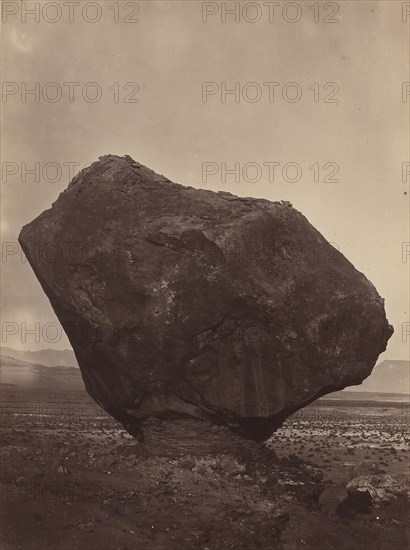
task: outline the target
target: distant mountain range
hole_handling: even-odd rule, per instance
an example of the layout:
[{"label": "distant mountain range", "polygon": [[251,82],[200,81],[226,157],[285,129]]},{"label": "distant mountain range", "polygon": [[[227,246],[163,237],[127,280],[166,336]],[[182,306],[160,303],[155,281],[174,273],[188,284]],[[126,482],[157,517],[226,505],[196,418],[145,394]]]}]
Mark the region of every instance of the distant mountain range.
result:
[{"label": "distant mountain range", "polygon": [[[84,389],[84,385],[73,350],[57,350],[47,349],[38,351],[22,350],[15,350],[8,347],[0,346],[0,384],[12,384],[25,387],[55,387],[77,389]],[[399,394],[410,395],[410,362],[403,360],[385,360],[374,367],[372,374],[360,385],[347,387],[343,392],[348,393]]]},{"label": "distant mountain range", "polygon": [[410,362],[403,360],[385,360],[375,366],[371,374],[361,385],[348,387],[345,391],[358,392],[398,393],[410,394]]},{"label": "distant mountain range", "polygon": [[51,367],[58,366],[74,367],[78,368],[78,364],[74,352],[71,350],[62,350],[46,349],[38,351],[22,350],[16,350],[8,347],[0,346],[0,355],[2,355],[29,362]]},{"label": "distant mountain range", "polygon": [[50,389],[85,390],[81,374],[80,369],[72,366],[46,366],[41,364],[28,362],[5,355],[0,355],[0,386],[15,386],[20,388],[31,389],[43,388]]},{"label": "distant mountain range", "polygon": [[352,402],[371,402],[373,401],[381,403],[406,403],[410,404],[410,394],[400,393],[375,392],[369,391],[351,391],[351,387],[345,390],[339,391],[328,394],[320,398],[318,401],[329,401]]}]

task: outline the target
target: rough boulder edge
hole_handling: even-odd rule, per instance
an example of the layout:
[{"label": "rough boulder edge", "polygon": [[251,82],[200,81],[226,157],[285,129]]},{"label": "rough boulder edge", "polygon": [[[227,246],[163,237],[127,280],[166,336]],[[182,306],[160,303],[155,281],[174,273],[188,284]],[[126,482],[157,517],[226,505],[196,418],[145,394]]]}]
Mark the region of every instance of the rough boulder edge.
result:
[{"label": "rough boulder edge", "polygon": [[20,243],[74,349],[88,393],[133,435],[141,437],[143,422],[152,417],[176,421],[187,419],[222,425],[250,439],[265,441],[289,415],[325,394],[361,383],[370,373],[393,331],[386,319],[383,302],[373,285],[289,203],[238,197],[226,192],[217,193],[176,184],[130,158],[107,155],[79,173],[48,209],[20,231]]}]

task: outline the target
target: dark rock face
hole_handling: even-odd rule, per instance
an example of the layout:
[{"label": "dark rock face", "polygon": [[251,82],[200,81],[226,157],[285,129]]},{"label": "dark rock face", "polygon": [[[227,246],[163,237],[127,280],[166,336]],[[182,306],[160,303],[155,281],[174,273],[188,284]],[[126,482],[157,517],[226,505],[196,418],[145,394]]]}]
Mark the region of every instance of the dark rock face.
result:
[{"label": "dark rock face", "polygon": [[385,315],[382,299],[369,281],[287,202],[275,202],[195,189],[175,184],[129,158],[107,155],[77,175],[53,205],[21,230],[19,240],[31,265],[71,341],[89,394],[134,435],[141,433],[141,422],[151,417],[166,419],[191,418],[224,425],[251,438],[265,440],[289,415],[323,394],[359,383],[370,374],[379,354],[383,351],[392,332]]}]

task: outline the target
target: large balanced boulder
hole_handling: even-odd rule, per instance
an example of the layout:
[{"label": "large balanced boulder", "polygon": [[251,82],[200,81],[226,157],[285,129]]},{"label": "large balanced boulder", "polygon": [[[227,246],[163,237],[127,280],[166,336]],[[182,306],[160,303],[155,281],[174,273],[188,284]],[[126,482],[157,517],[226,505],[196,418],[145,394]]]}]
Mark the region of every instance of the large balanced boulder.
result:
[{"label": "large balanced boulder", "polygon": [[266,439],[290,414],[324,394],[360,383],[370,374],[379,354],[384,350],[393,329],[386,320],[383,302],[372,284],[289,203],[237,197],[229,193],[201,190],[176,184],[127,157],[107,155],[78,174],[52,206],[20,231],[19,241],[72,344],[89,394],[135,436],[141,432],[141,422],[154,416],[160,419],[195,419],[220,424],[254,439]]}]

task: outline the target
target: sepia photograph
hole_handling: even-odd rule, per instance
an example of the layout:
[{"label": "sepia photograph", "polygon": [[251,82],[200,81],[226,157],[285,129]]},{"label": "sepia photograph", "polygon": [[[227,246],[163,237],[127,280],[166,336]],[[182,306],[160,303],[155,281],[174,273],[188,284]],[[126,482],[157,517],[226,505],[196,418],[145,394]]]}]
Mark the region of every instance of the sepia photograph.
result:
[{"label": "sepia photograph", "polygon": [[394,0],[214,0],[1,0],[1,164],[0,550],[407,550],[410,545],[410,271],[410,1]]}]

